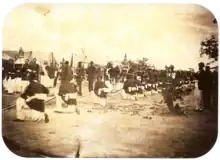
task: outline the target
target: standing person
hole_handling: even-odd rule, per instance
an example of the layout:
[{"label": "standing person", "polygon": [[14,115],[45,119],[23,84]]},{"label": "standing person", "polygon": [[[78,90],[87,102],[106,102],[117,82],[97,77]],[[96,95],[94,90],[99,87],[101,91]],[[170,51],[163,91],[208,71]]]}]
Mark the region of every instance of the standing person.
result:
[{"label": "standing person", "polygon": [[96,69],[94,65],[93,61],[91,61],[89,66],[87,70],[88,76],[88,88],[90,93],[94,91],[94,83],[96,75]]},{"label": "standing person", "polygon": [[48,75],[50,79],[54,79],[55,77],[55,66],[54,68],[53,63],[49,63],[51,64],[45,67],[48,73]]},{"label": "standing person", "polygon": [[61,62],[59,66],[58,67],[54,80],[54,87],[56,87],[58,78],[60,78],[62,70],[63,70],[64,66],[65,65]]},{"label": "standing person", "polygon": [[15,71],[14,64],[14,60],[13,59],[9,59],[8,62],[7,64],[6,62],[5,71],[7,76],[6,77],[7,81],[9,78],[14,79]]},{"label": "standing person", "polygon": [[21,70],[22,74],[22,80],[28,80],[28,69],[30,68],[29,64],[29,60],[27,59],[26,59],[24,64],[22,68],[22,72]]},{"label": "standing person", "polygon": [[38,63],[37,65],[37,59],[35,58],[33,58],[32,64],[31,62],[29,69],[30,67],[31,72],[35,74],[35,77],[38,81],[39,79],[40,67]]},{"label": "standing person", "polygon": [[78,67],[77,65],[76,71],[77,77],[76,78],[78,89],[78,95],[81,96],[82,96],[82,82],[85,76],[85,71],[83,65],[82,67],[82,62],[78,62]]},{"label": "standing person", "polygon": [[69,67],[69,63],[70,62],[66,61],[64,66],[62,67],[61,76],[61,84],[66,82],[67,80],[68,82],[72,80],[73,76],[73,72],[70,66]]},{"label": "standing person", "polygon": [[203,62],[201,62],[198,64],[199,70],[199,71],[196,75],[196,77],[198,81],[198,88],[200,96],[200,104],[198,108],[196,108],[196,111],[203,111],[204,107],[204,96],[205,98],[204,94],[205,86],[206,85],[205,74],[204,66],[205,66]]}]

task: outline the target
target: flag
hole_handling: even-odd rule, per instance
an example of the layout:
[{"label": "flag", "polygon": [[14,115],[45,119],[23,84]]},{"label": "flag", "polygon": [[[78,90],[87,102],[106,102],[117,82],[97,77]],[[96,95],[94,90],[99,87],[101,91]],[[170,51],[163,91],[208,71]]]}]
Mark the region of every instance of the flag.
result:
[{"label": "flag", "polygon": [[73,53],[71,57],[70,67],[73,67]]},{"label": "flag", "polygon": [[30,61],[31,61],[32,57],[32,51],[28,52],[30,53],[27,59]]},{"label": "flag", "polygon": [[125,54],[124,59],[124,61],[127,61],[127,54]]}]

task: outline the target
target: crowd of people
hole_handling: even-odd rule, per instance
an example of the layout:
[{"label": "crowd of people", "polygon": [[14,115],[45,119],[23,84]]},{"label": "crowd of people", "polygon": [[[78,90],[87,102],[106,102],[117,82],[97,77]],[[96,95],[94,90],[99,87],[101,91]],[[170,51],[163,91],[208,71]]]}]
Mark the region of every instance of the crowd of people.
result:
[{"label": "crowd of people", "polygon": [[[79,110],[77,107],[77,96],[83,96],[82,86],[84,81],[88,81],[88,90],[91,96],[96,97],[101,105],[105,106],[108,93],[112,92],[114,90],[120,91],[122,99],[130,99],[137,100],[138,95],[142,95],[146,96],[155,93],[162,93],[162,95],[169,95],[166,93],[172,93],[172,101],[178,99],[182,100],[182,96],[190,94],[195,90],[197,80],[198,82],[198,89],[200,93],[200,104],[195,111],[203,111],[203,109],[211,109],[211,106],[217,105],[218,81],[218,75],[217,71],[211,72],[209,66],[207,66],[203,63],[199,63],[199,72],[174,70],[173,66],[163,70],[157,70],[154,68],[150,68],[145,65],[130,64],[124,65],[115,65],[109,62],[106,66],[102,67],[95,64],[91,61],[86,69],[83,62],[79,62],[75,69],[70,65],[68,61],[63,61],[58,65],[45,63],[42,65],[38,64],[36,58],[33,58],[30,62],[27,58],[24,64],[17,64],[10,60],[7,63],[3,64],[3,79],[7,80],[10,79],[15,79],[18,77],[24,81],[29,81],[29,83],[22,92],[16,103],[17,109],[17,118],[20,120],[24,120],[21,110],[26,106],[36,111],[41,118],[45,117],[45,122],[49,122],[49,118],[44,109],[45,94],[49,94],[49,87],[44,85],[45,83],[40,77],[45,75],[54,82],[51,87],[55,87],[59,84],[58,91],[56,95],[56,104],[58,109],[62,111],[62,103],[72,107],[79,115]],[[167,96],[164,96],[165,102],[168,100]]]}]

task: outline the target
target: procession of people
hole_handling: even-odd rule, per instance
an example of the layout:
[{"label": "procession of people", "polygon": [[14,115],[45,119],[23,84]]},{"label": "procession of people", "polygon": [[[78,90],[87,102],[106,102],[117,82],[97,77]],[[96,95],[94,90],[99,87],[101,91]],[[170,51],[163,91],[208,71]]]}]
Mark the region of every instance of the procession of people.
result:
[{"label": "procession of people", "polygon": [[[203,111],[203,109],[210,109],[212,106],[217,104],[216,90],[217,82],[217,71],[211,72],[209,66],[207,66],[203,63],[199,63],[199,70],[198,74],[193,71],[182,71],[174,70],[174,66],[167,67],[163,70],[157,70],[146,65],[133,63],[124,61],[119,65],[109,62],[103,67],[93,62],[94,61],[89,62],[88,67],[85,67],[83,62],[78,62],[75,69],[70,65],[69,61],[62,61],[58,66],[58,63],[55,64],[46,62],[46,61],[42,64],[38,62],[36,58],[33,58],[32,60],[21,58],[14,61],[10,59],[3,67],[3,86],[9,95],[17,92],[21,93],[16,102],[17,118],[18,121],[23,121],[29,119],[36,121],[44,119],[46,123],[49,122],[49,115],[45,111],[45,102],[48,95],[54,94],[56,101],[56,112],[63,112],[63,105],[67,106],[68,110],[78,114],[80,114],[80,109],[78,106],[78,97],[84,96],[83,87],[83,82],[88,81],[88,90],[92,99],[94,100],[94,103],[98,103],[104,107],[107,105],[107,98],[109,93],[118,91],[121,95],[121,99],[138,100],[139,96],[147,97],[153,94],[162,94],[164,98],[164,102],[169,106],[175,107],[172,103],[177,99],[182,100],[182,96],[188,95],[194,92],[197,87],[199,91],[200,101],[195,111]],[[31,114],[27,116],[22,113],[22,109],[26,107],[31,110]],[[50,88],[55,88],[55,93],[50,93]],[[171,92],[172,100],[169,102],[169,96]],[[198,80],[198,85],[196,88],[196,83]]]}]

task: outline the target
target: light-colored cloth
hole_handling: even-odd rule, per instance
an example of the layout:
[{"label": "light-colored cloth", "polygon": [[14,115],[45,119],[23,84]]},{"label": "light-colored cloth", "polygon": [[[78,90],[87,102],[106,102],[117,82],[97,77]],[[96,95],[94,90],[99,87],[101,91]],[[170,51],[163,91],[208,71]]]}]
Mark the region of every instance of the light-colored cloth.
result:
[{"label": "light-colored cloth", "polygon": [[[71,103],[71,105],[67,104],[62,100],[61,95],[60,97],[57,93],[56,96],[56,109],[54,110],[59,111],[65,111],[63,110],[70,112],[68,111],[75,112],[76,112],[76,105],[72,105]],[[69,99],[76,99],[77,101],[77,93],[67,93],[69,94],[65,94],[65,100],[67,101]],[[67,108],[64,109],[62,106],[64,105],[62,104],[67,105]]]},{"label": "light-colored cloth", "polygon": [[44,120],[45,116],[44,118],[44,112],[41,112],[31,109],[30,110],[26,103],[25,99],[19,97],[16,101],[16,118],[20,120],[28,120],[37,121]]},{"label": "light-colored cloth", "polygon": [[135,100],[136,99],[136,95],[131,95],[126,93],[124,89],[121,90],[121,95],[122,99],[127,100]]}]

